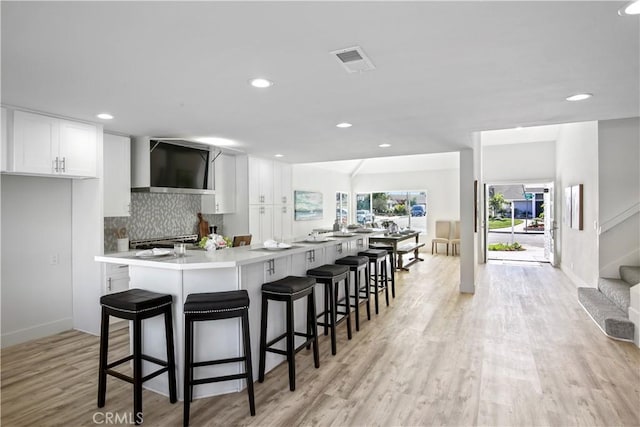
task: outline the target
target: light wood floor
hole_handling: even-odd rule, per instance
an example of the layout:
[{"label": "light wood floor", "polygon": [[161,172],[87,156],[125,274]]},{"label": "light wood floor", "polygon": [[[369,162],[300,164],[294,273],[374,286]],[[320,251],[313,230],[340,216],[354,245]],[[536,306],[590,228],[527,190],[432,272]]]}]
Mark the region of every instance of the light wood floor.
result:
[{"label": "light wood floor", "polygon": [[[345,328],[339,327],[338,355],[331,357],[327,338],[321,340],[321,367],[314,370],[311,355],[304,351],[297,354],[297,391],[289,392],[285,363],[268,374],[263,384],[256,383],[256,417],[249,416],[246,392],[194,401],[192,408],[192,426],[258,425],[263,426],[414,426],[418,425],[485,426],[601,426],[640,425],[640,350],[631,344],[606,339],[578,305],[575,288],[561,272],[547,265],[527,267],[518,265],[489,264],[480,269],[475,296],[458,293],[458,258],[425,254],[425,261],[411,267],[411,272],[399,274],[396,299],[369,322],[363,315],[360,330],[347,342]],[[104,424],[103,411],[122,414],[132,411],[131,385],[109,377],[106,407],[100,411],[96,408],[98,337],[72,331],[2,350],[1,426],[90,426],[96,420]],[[171,405],[165,397],[144,391],[144,426],[177,426],[182,424],[182,404]],[[126,329],[121,329],[113,348],[124,354],[128,344]]]}]

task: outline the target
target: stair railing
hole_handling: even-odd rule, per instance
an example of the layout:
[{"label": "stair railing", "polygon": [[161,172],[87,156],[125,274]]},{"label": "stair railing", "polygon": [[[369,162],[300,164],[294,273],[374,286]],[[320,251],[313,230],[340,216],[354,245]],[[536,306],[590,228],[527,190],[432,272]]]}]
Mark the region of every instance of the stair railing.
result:
[{"label": "stair railing", "polygon": [[611,218],[601,223],[598,229],[598,234],[602,234],[613,228],[627,219],[636,214],[640,212],[640,201]]}]

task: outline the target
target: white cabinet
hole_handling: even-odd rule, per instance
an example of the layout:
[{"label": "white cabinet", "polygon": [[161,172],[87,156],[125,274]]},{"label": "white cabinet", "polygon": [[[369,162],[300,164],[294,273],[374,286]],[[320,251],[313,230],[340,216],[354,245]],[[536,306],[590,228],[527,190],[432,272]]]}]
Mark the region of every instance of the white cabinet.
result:
[{"label": "white cabinet", "polygon": [[249,232],[252,236],[252,243],[259,243],[267,240],[276,238],[276,239],[281,240],[279,236],[274,236],[273,205],[249,205]]},{"label": "white cabinet", "polygon": [[208,171],[211,179],[210,188],[215,189],[215,195],[201,195],[202,213],[211,214],[222,214],[235,212],[236,184],[236,161],[235,156],[223,153],[216,158],[212,165],[212,170]]},{"label": "white cabinet", "polygon": [[293,205],[292,197],[292,166],[286,163],[274,162],[273,165],[273,201],[274,205]]},{"label": "white cabinet", "polygon": [[9,142],[11,157],[7,165],[9,172],[43,175],[49,175],[73,177],[95,177],[97,173],[97,126],[88,124],[76,122],[20,111],[14,111],[13,132],[13,141]]},{"label": "white cabinet", "polygon": [[8,127],[7,129],[8,122],[7,111],[5,108],[1,108],[1,119],[0,134],[1,138],[0,153],[0,171],[7,171],[7,159],[8,151],[7,153],[8,133]]},{"label": "white cabinet", "polygon": [[128,289],[130,279],[129,274],[128,265],[113,264],[105,263],[105,277],[103,294],[107,294],[124,291]]},{"label": "white cabinet", "polygon": [[273,204],[273,161],[255,157],[248,157],[249,189],[249,204]]},{"label": "white cabinet", "polygon": [[121,217],[130,215],[131,191],[131,187],[130,138],[105,133],[103,141],[104,205],[103,217]]},{"label": "white cabinet", "polygon": [[291,205],[278,206],[280,205],[273,205],[273,233],[276,238],[280,240],[285,240],[293,238],[293,213]]}]

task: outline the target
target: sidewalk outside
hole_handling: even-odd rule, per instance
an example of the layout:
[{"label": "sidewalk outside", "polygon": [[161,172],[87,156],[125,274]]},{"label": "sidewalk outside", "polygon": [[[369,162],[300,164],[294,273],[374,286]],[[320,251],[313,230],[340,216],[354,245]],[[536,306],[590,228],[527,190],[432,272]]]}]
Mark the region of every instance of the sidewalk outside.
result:
[{"label": "sidewalk outside", "polygon": [[[524,222],[513,227],[514,238],[514,242],[518,242],[526,250],[522,251],[488,251],[488,259],[513,260],[526,261],[549,262],[544,253],[544,231],[525,231],[525,222]],[[511,236],[512,230],[510,226],[505,228],[490,230],[488,234],[487,244],[498,243],[511,243]]]}]

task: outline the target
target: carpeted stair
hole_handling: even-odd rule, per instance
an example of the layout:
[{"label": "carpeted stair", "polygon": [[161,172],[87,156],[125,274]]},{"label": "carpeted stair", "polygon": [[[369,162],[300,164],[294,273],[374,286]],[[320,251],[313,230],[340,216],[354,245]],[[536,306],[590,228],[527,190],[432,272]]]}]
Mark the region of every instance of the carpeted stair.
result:
[{"label": "carpeted stair", "polygon": [[598,288],[592,288],[582,287],[578,288],[578,300],[594,321],[607,336],[618,339],[632,341],[634,337],[634,325],[629,319],[630,291],[631,287],[640,283],[640,266],[619,266],[620,279],[606,278],[599,278]]}]

